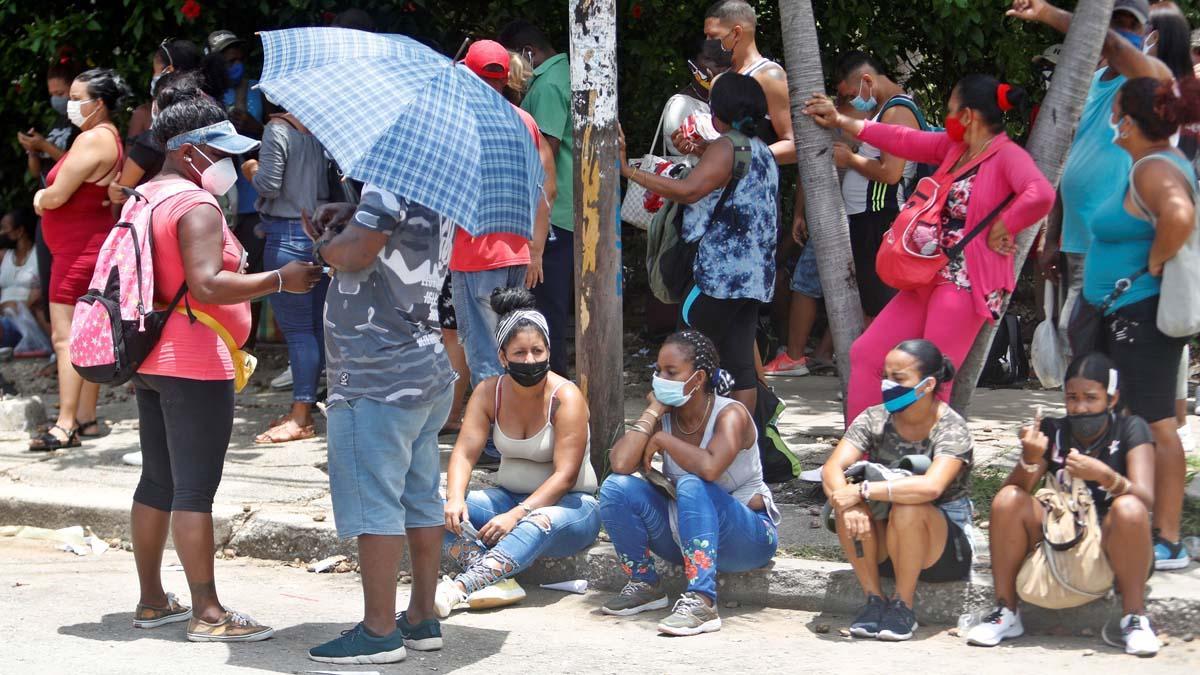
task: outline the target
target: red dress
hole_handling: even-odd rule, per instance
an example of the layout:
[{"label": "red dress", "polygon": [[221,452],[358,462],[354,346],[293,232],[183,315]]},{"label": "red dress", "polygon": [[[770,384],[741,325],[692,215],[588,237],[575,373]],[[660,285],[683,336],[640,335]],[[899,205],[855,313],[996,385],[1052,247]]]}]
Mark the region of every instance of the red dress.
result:
[{"label": "red dress", "polygon": [[[85,182],[58,208],[44,210],[42,217],[43,238],[52,255],[50,274],[49,299],[51,303],[74,305],[79,297],[87,293],[101,246],[115,222],[108,201],[107,187]],[[47,185],[53,185],[59,170],[67,158],[69,151],[58,160],[47,176]],[[123,162],[123,148],[116,131],[103,127],[113,132],[118,148],[117,167]]]}]

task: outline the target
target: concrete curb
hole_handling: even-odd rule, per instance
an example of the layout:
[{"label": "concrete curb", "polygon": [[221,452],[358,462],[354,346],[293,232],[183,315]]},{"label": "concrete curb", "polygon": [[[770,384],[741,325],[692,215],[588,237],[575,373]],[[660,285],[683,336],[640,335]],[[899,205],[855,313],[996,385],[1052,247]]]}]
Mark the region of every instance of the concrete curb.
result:
[{"label": "concrete curb", "polygon": [[[853,615],[862,604],[862,593],[848,564],[793,558],[778,558],[768,567],[750,572],[720,575],[719,584],[721,602],[802,610],[845,616]],[[239,555],[278,560],[321,558],[336,554],[355,555],[355,542],[339,540],[332,522],[316,522],[309,515],[265,509],[248,512],[218,507],[213,511],[217,548],[234,547]],[[56,528],[83,524],[102,537],[129,538],[129,499],[79,493],[77,502],[47,499],[36,489],[15,484],[0,487],[0,523]],[[918,621],[924,625],[954,625],[962,613],[991,609],[993,601],[992,577],[985,571],[975,570],[970,581],[919,585],[916,606]],[[521,575],[521,582],[534,584],[586,578],[593,590],[617,591],[626,581],[611,543],[599,543],[571,558],[541,560]],[[1151,592],[1147,608],[1157,629],[1175,635],[1193,633],[1200,622],[1200,585],[1190,576],[1160,573],[1151,578]],[[1070,610],[1052,611],[1026,605],[1021,610],[1027,631],[1074,634],[1089,630],[1096,636],[1105,622],[1120,616],[1120,603],[1113,597]],[[681,566],[658,562],[667,590],[675,595],[685,587]]]}]

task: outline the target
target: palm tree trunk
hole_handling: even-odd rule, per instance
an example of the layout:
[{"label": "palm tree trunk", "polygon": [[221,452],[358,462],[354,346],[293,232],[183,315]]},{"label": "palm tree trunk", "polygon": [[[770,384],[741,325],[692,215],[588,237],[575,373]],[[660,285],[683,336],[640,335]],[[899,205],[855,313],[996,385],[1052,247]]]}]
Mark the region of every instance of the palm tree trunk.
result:
[{"label": "palm tree trunk", "polygon": [[[1078,3],[1065,39],[1062,54],[1029,141],[1027,148],[1041,171],[1055,186],[1059,182],[1076,127],[1088,94],[1111,18],[1113,0],[1088,0]],[[987,323],[978,335],[973,347],[960,369],[952,396],[952,406],[963,415],[967,412],[996,330],[995,324]],[[1019,275],[1040,228],[1028,228],[1017,237],[1018,250],[1014,258],[1015,273]],[[1007,301],[1002,310],[1007,311]]]},{"label": "palm tree trunk", "polygon": [[856,281],[846,213],[836,170],[832,160],[832,135],[802,114],[804,103],[812,93],[826,90],[811,0],[779,0],[783,40],[800,181],[804,191],[810,243],[816,246],[819,274],[834,341],[843,389],[848,385],[850,367],[849,352],[851,344],[863,331],[864,319]]}]

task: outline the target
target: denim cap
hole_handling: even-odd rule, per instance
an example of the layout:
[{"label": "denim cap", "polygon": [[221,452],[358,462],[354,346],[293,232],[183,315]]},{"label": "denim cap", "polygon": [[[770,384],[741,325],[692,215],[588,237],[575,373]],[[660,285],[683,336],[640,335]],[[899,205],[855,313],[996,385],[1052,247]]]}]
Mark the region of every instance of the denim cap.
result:
[{"label": "denim cap", "polygon": [[166,146],[166,151],[173,151],[179,149],[183,144],[188,143],[195,145],[206,145],[231,155],[239,155],[253,151],[260,145],[259,141],[238,134],[233,124],[228,121],[222,121],[217,123],[180,134],[168,140]]}]

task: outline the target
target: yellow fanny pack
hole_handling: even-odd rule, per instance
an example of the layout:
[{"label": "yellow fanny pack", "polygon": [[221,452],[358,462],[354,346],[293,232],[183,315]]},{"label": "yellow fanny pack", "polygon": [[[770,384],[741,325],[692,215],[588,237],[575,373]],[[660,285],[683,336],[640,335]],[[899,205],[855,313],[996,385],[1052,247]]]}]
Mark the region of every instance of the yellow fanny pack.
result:
[{"label": "yellow fanny pack", "polygon": [[175,312],[198,321],[215,332],[223,341],[229,352],[234,369],[235,392],[242,392],[257,367],[257,358],[248,352],[240,349],[227,329],[212,316],[202,311],[181,307],[176,307]]}]

